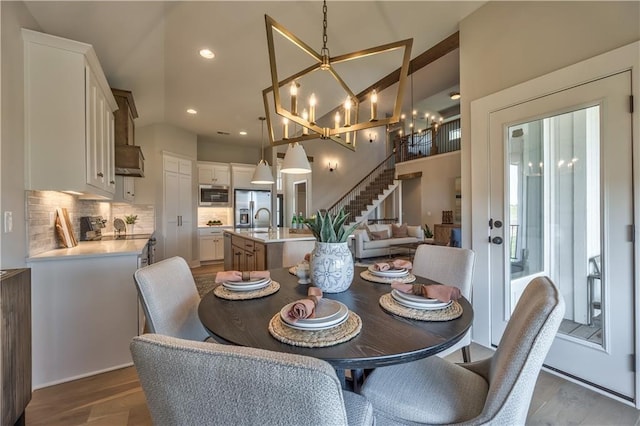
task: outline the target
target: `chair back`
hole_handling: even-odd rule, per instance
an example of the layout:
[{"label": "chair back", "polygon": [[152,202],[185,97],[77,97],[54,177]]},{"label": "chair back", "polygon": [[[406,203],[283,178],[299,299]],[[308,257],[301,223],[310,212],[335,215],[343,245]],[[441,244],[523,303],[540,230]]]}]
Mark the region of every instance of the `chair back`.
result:
[{"label": "chair back", "polygon": [[210,336],[200,321],[197,312],[198,306],[201,299],[198,293],[193,276],[188,265],[184,259],[176,256],[139,269],[134,273],[134,277],[147,322],[148,327],[150,332],[192,340],[203,341]]},{"label": "chair back", "polygon": [[565,309],[564,300],[556,287],[548,277],[537,277],[530,282],[523,293],[512,314],[496,351],[491,360],[488,377],[490,387],[483,411],[478,420],[500,424],[525,424],[527,414],[538,375],[562,320]]},{"label": "chair back", "polygon": [[333,368],[326,362],[315,358],[268,351],[259,349],[190,341],[166,336],[147,334],[133,339],[130,348],[154,425],[273,425],[277,424],[304,425],[347,425],[347,416],[340,383]]},{"label": "chair back", "polygon": [[450,233],[450,237],[449,246],[452,247],[458,247],[458,248],[462,247],[461,244],[461,229],[459,228],[452,228]]},{"label": "chair back", "polygon": [[471,301],[471,292],[473,272],[475,260],[475,253],[471,250],[463,248],[459,248],[426,244],[418,245],[414,258],[412,273],[438,282],[444,284],[458,287],[465,298]]}]

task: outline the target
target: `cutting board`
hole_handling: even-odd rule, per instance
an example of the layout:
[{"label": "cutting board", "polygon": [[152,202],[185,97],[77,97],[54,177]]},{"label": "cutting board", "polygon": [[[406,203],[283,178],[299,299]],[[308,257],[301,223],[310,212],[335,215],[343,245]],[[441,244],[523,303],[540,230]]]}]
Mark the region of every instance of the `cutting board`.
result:
[{"label": "cutting board", "polygon": [[66,208],[56,208],[56,221],[55,225],[56,233],[60,242],[63,247],[69,248],[77,246],[78,242],[74,234],[72,225]]}]

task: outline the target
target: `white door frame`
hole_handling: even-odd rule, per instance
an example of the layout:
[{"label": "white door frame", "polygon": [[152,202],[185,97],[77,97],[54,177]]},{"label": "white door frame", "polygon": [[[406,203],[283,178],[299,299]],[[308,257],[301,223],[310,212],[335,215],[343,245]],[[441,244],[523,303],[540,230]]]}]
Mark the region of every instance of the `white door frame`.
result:
[{"label": "white door frame", "polygon": [[[489,116],[493,112],[557,92],[625,70],[631,70],[632,78],[632,91],[636,106],[632,116],[633,132],[632,136],[634,156],[633,160],[634,176],[634,196],[635,202],[633,215],[634,223],[640,224],[640,155],[640,118],[638,102],[640,98],[640,40],[611,51],[471,102],[471,129],[470,140],[471,176],[471,247],[476,253],[473,283],[474,313],[473,340],[482,345],[491,347],[491,309],[496,308],[491,306],[489,256],[489,169]],[[636,318],[640,318],[640,250],[634,250],[634,313]],[[640,327],[635,328],[635,364],[640,366]],[[636,389],[640,389],[640,374],[636,374],[635,383]],[[636,225],[634,239],[638,241],[640,231]],[[640,398],[636,397],[635,406],[640,409]]]}]

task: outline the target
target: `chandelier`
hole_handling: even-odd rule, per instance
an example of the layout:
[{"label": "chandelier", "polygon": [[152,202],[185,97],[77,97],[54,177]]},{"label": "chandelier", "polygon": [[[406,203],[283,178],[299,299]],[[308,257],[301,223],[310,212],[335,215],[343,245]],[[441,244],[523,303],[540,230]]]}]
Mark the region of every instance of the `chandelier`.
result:
[{"label": "chandelier", "polygon": [[[413,39],[408,39],[346,54],[331,57],[327,45],[327,7],[326,0],[323,3],[323,45],[319,53],[266,14],[265,18],[270,68],[272,86],[263,90],[263,99],[270,143],[274,146],[314,139],[329,139],[347,148],[355,151],[356,131],[397,123],[399,120],[405,86],[408,74],[411,50]],[[403,49],[401,66],[395,71],[398,84],[393,110],[390,116],[378,117],[378,94],[374,83],[359,93],[352,90],[337,70],[335,65],[401,49]],[[274,31],[312,58],[312,65],[281,79],[279,74],[274,39]],[[318,114],[323,92],[321,87],[304,87],[300,81],[316,72],[331,75],[329,80],[342,89],[344,101],[336,105],[324,105],[324,114]],[[363,103],[368,103],[368,108],[361,113],[360,109]],[[272,107],[275,111],[280,120],[271,114]],[[273,107],[268,101],[273,96]]]}]

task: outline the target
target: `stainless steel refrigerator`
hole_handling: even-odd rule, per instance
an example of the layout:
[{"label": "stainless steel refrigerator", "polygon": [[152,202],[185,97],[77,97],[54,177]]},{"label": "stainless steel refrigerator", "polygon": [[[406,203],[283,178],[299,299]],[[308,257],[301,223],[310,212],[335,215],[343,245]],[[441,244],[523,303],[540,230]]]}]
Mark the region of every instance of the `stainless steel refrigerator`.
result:
[{"label": "stainless steel refrigerator", "polygon": [[[235,211],[234,218],[234,224],[236,228],[265,228],[269,227],[272,215],[271,210],[271,191],[251,190],[246,190],[236,189],[234,192],[234,207]],[[259,214],[257,219],[254,218],[260,208],[268,209],[269,213],[263,210]]]}]

